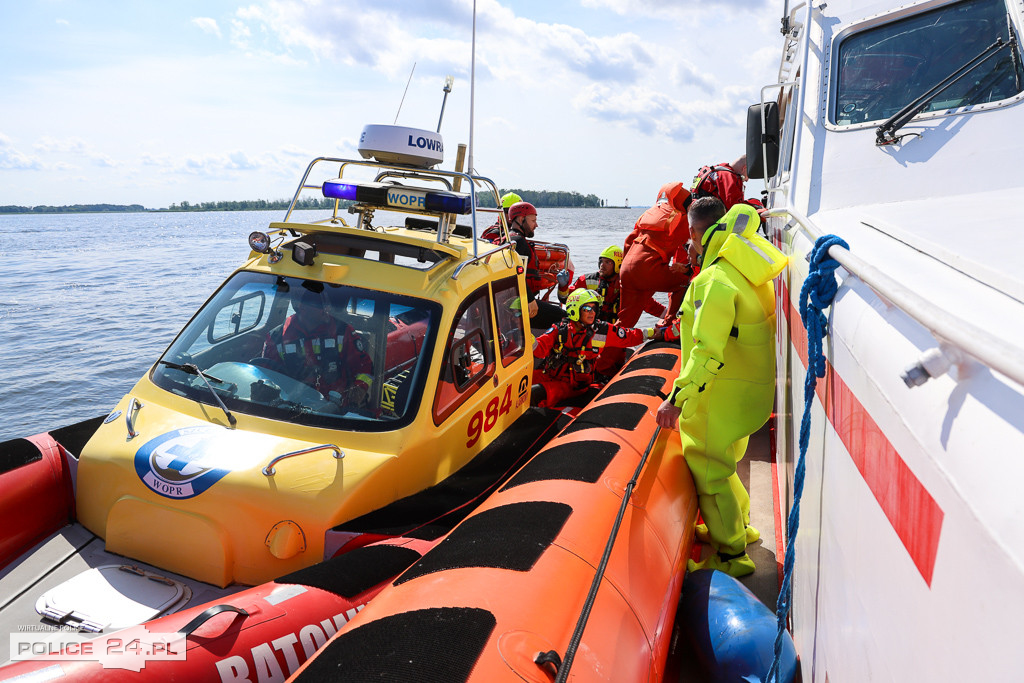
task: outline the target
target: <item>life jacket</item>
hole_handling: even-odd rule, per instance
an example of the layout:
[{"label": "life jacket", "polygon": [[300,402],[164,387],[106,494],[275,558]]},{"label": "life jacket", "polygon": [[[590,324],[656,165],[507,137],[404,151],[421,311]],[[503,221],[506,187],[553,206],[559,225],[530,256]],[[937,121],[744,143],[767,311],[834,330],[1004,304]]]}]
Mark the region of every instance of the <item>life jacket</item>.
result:
[{"label": "life jacket", "polygon": [[695,198],[707,196],[714,196],[720,199],[725,205],[726,211],[737,203],[743,201],[743,177],[728,165],[717,165],[713,166],[703,166],[694,178],[690,194]]},{"label": "life jacket", "polygon": [[500,244],[504,243],[504,236],[501,229],[500,223],[496,223],[486,228],[481,234],[479,239],[490,242],[494,244]]},{"label": "life jacket", "polygon": [[360,381],[369,387],[372,383],[372,362],[365,352],[362,340],[353,334],[347,325],[321,325],[309,331],[303,329],[295,316],[291,316],[283,324],[270,332],[268,341],[277,351],[286,374],[314,387],[324,393],[328,390],[351,386],[354,381]]},{"label": "life jacket", "polygon": [[671,203],[666,202],[657,204],[646,210],[637,221],[632,234],[633,240],[627,240],[630,246],[634,244],[643,244],[655,251],[667,264],[680,246],[685,243],[689,236],[688,224],[685,213],[673,207]]},{"label": "life jacket", "polygon": [[598,321],[579,332],[574,332],[570,321],[564,319],[555,325],[557,332],[557,342],[544,362],[544,372],[553,378],[568,380],[577,386],[589,384],[593,381],[594,361],[605,346],[610,325],[606,322]]}]

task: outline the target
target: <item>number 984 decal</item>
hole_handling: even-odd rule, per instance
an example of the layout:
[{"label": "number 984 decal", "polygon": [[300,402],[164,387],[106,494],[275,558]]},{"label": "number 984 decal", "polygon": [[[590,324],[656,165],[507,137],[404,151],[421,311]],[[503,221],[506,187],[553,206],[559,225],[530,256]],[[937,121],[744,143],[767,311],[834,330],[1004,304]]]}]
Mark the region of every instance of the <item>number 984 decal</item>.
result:
[{"label": "number 984 decal", "polygon": [[[477,443],[483,434],[490,431],[497,423],[500,416],[509,413],[513,405],[512,384],[510,383],[500,398],[497,394],[491,398],[484,409],[476,411],[470,419],[467,432],[468,439],[466,443],[466,447],[471,447]],[[520,379],[518,394],[515,401],[515,408],[519,408],[528,400],[530,387],[528,378],[524,376]]]}]

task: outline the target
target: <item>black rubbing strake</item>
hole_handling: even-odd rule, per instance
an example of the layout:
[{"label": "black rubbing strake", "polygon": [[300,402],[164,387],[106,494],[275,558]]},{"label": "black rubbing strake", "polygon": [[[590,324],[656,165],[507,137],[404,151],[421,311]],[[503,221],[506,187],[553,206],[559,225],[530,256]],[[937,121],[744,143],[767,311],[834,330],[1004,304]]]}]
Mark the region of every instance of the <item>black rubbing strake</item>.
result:
[{"label": "black rubbing strake", "polygon": [[677,349],[676,353],[647,353],[630,361],[623,370],[621,374],[625,374],[636,371],[647,369],[670,370],[674,368],[680,355]]},{"label": "black rubbing strake", "polygon": [[13,470],[28,464],[42,460],[42,454],[37,446],[27,439],[17,438],[0,443],[0,474]]},{"label": "black rubbing strake", "polygon": [[319,588],[347,598],[351,598],[401,573],[421,557],[420,553],[410,548],[387,545],[360,547],[333,558],[288,574],[275,580],[277,583],[298,584]]},{"label": "black rubbing strake", "polygon": [[557,536],[572,510],[568,504],[543,501],[513,503],[479,513],[466,519],[446,538],[393,582],[398,585],[421,576],[457,568],[480,567],[497,568],[518,571],[528,571]]},{"label": "black rubbing strake", "polygon": [[610,397],[628,394],[637,394],[649,396],[660,396],[663,400],[667,396],[661,392],[667,380],[657,375],[638,375],[627,377],[623,377],[609,384],[602,393],[599,400],[603,400]]},{"label": "black rubbing strake", "polygon": [[537,455],[503,487],[502,491],[531,482],[547,480],[568,480],[595,483],[621,448],[618,443],[591,440],[559,444],[548,448]]},{"label": "black rubbing strake", "polygon": [[378,534],[385,536],[406,536],[426,540],[433,540],[446,534],[483,502],[486,493],[502,483],[502,477],[512,473],[538,451],[547,440],[546,436],[558,430],[562,412],[535,408],[529,410],[462,469],[434,486],[334,527],[335,531]]},{"label": "black rubbing strake", "polygon": [[88,441],[103,423],[107,415],[97,417],[51,431],[50,435],[70,453],[77,458]]},{"label": "black rubbing strake", "polygon": [[571,424],[559,436],[567,435],[587,428],[604,428],[623,429],[629,431],[635,430],[648,410],[645,405],[629,402],[618,402],[611,404],[600,405],[588,409],[579,414]]},{"label": "black rubbing strake", "polygon": [[456,683],[467,680],[495,628],[496,619],[492,613],[484,609],[467,607],[442,607],[416,610],[387,616],[358,627],[345,630],[329,642],[294,680],[306,683],[322,681],[382,681],[398,683]]}]

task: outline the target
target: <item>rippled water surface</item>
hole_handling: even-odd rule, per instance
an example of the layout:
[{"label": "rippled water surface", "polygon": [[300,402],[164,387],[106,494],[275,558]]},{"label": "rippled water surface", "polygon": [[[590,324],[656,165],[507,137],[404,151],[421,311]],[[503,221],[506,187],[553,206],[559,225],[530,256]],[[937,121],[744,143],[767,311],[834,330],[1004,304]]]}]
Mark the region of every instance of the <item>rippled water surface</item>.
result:
[{"label": "rippled water surface", "polygon": [[[248,254],[247,234],[283,217],[283,211],[190,213],[0,216],[0,255],[4,263],[0,291],[0,440],[33,434],[106,413],[145,373],[197,309]],[[578,273],[596,270],[597,255],[607,246],[622,243],[641,211],[634,209],[540,209],[537,239],[569,244]]]}]

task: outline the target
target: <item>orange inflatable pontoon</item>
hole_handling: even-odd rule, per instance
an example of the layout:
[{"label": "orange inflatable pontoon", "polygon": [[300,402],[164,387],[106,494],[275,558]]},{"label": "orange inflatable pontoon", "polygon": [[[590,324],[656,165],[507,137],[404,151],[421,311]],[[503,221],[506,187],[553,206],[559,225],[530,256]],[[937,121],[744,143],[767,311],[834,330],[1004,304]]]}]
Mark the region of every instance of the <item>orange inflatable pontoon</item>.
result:
[{"label": "orange inflatable pontoon", "polygon": [[[373,680],[382,675],[395,680],[493,681],[547,681],[559,679],[624,681],[659,680],[664,676],[678,598],[693,537],[697,500],[675,431],[662,430],[655,425],[655,412],[678,372],[679,353],[672,344],[649,344],[636,354],[615,379],[567,427],[503,486],[436,546],[389,585],[353,621],[300,669],[295,681],[314,681],[338,675],[348,680]],[[606,547],[621,514],[617,532],[606,559]],[[623,507],[626,490],[632,494]]]}]

